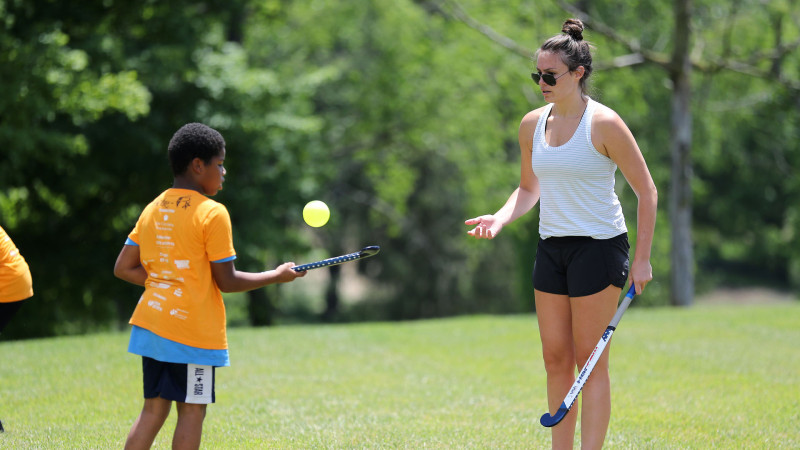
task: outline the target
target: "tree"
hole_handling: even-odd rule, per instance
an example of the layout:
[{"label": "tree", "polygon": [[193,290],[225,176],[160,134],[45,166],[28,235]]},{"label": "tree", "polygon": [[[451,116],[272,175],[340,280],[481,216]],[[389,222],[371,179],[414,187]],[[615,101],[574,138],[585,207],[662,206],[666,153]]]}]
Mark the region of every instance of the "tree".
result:
[{"label": "tree", "polygon": [[[315,114],[324,123],[319,134],[325,149],[314,161],[320,175],[308,184],[333,208],[332,222],[313,236],[330,253],[350,251],[368,243],[382,245],[382,255],[360,264],[380,286],[380,297],[360,304],[380,318],[415,318],[492,308],[474,300],[476,283],[481,297],[497,296],[497,303],[508,309],[518,298],[514,288],[499,280],[474,283],[471,273],[479,267],[489,272],[501,272],[514,262],[503,258],[486,258],[489,252],[501,252],[496,247],[469,245],[462,220],[502,201],[486,194],[485,186],[506,186],[518,170],[507,165],[508,155],[518,155],[517,145],[506,128],[508,120],[519,120],[510,104],[526,101],[494,86],[515,83],[506,55],[485,51],[492,48],[463,29],[408,2],[369,1],[360,3],[318,2],[312,10],[303,4],[293,4],[267,11],[280,19],[268,27],[251,30],[258,61],[281,61],[281,70],[297,75],[314,68],[331,74],[314,97]],[[327,317],[330,321],[335,304],[335,287],[330,290]],[[363,314],[353,310],[351,317]]]},{"label": "tree", "polygon": [[[334,274],[317,299],[279,286],[250,293],[251,324],[268,324],[296,311],[285,303],[289,295],[305,296],[304,319],[316,313],[326,320],[405,319],[475,312],[518,312],[532,309],[529,277],[535,250],[535,212],[505,229],[503,238],[487,243],[467,239],[463,219],[497,209],[516,185],[519,167],[516,133],[521,115],[542,103],[528,76],[533,51],[514,42],[538,43],[549,37],[570,4],[510,0],[501,8],[473,0],[453,1],[281,2],[228,1],[90,2],[76,10],[66,2],[0,2],[0,159],[0,219],[32,266],[38,308],[17,336],[76,333],[125,323],[141,290],[114,279],[109,268],[144,205],[171,183],[164,150],[174,130],[188,121],[206,122],[223,132],[229,145],[227,188],[217,196],[231,211],[239,268],[261,271],[285,260],[344,253],[372,243],[383,246],[381,255],[356,265],[371,288],[369,298],[345,298],[341,289],[351,285],[350,268]],[[578,2],[570,14],[582,14],[597,45],[595,83],[601,96],[617,109],[637,136],[657,184],[691,189],[674,193],[662,188],[668,200],[687,195],[694,253],[681,268],[691,273],[693,263],[712,276],[697,277],[697,285],[708,286],[721,270],[800,286],[800,208],[795,200],[800,190],[793,168],[800,165],[798,137],[798,12],[796,0],[719,2],[696,0],[681,10],[669,2]],[[312,231],[302,224],[301,205],[318,197],[333,207],[331,223]],[[670,233],[658,229],[653,254],[657,280],[669,278]],[[682,180],[672,183],[672,154],[687,150],[692,146]],[[667,299],[658,280],[638,303]],[[660,208],[657,229],[682,223]],[[673,116],[689,140],[680,145],[668,123]],[[619,195],[627,212],[636,200],[625,187]],[[677,10],[682,22],[684,42],[676,40]]]},{"label": "tree", "polygon": [[[254,186],[230,201],[235,230],[242,242],[241,263],[246,266],[268,249],[292,250],[291,241],[262,244],[250,235],[256,229],[240,219],[243,211],[264,211],[263,192],[276,191],[276,199],[293,202],[294,183],[287,183],[297,163],[291,152],[280,154],[280,145],[265,156],[251,142],[262,142],[266,132],[275,140],[294,135],[306,123],[314,123],[304,114],[263,114],[265,107],[275,107],[277,101],[287,112],[305,108],[294,96],[308,99],[309,88],[302,78],[294,85],[273,79],[269,71],[251,70],[238,44],[226,41],[244,2],[176,1],[157,3],[91,3],[72,9],[69,4],[44,1],[0,3],[0,70],[4,88],[0,98],[0,186],[0,212],[4,224],[28,260],[33,274],[37,315],[20,317],[23,326],[8,330],[18,336],[76,333],[126,322],[141,289],[118,281],[111,274],[112,263],[144,204],[170,185],[171,177],[166,159],[166,146],[173,132],[189,121],[204,121],[220,129],[230,142],[232,168],[243,167],[243,178],[256,177]],[[261,225],[282,230],[284,219],[277,212]],[[263,158],[279,159],[268,171],[260,170]],[[252,115],[241,114],[241,106],[252,107]]]},{"label": "tree", "polygon": [[689,306],[694,302],[694,254],[692,234],[692,167],[691,150],[692,136],[691,79],[690,42],[692,37],[690,22],[690,0],[674,0],[674,44],[670,61],[667,69],[672,82],[671,123],[671,151],[672,159],[669,204],[672,255],[671,274],[671,296],[673,305]]},{"label": "tree", "polygon": [[[689,0],[676,0],[672,3],[673,29],[669,42],[673,43],[670,57],[661,50],[645,46],[640,39],[625,37],[601,19],[602,11],[615,11],[620,24],[630,18],[618,12],[628,10],[637,11],[639,4],[621,9],[615,5],[581,2],[574,5],[560,0],[559,5],[571,14],[581,19],[588,27],[629,52],[613,58],[603,65],[610,69],[627,68],[642,64],[647,64],[665,71],[671,83],[671,147],[672,163],[669,196],[669,215],[671,230],[671,298],[674,305],[691,305],[694,297],[694,242],[692,236],[692,216],[693,174],[691,150],[692,142],[692,72],[696,71],[706,74],[714,74],[726,70],[766,79],[774,79],[791,90],[796,91],[799,83],[782,70],[782,61],[800,45],[800,39],[787,43],[783,42],[785,23],[782,19],[785,13],[799,14],[791,6],[795,2],[779,2],[766,12],[774,25],[775,47],[760,49],[752,53],[752,60],[745,62],[730,54],[732,38],[740,5],[737,1],[731,7],[721,33],[715,29],[711,36],[724,35],[722,49],[707,45],[708,40],[700,39],[692,47],[693,33],[692,19],[698,14],[698,9],[713,9],[715,14],[720,14],[720,5],[713,1],[695,8]],[[445,9],[453,11],[452,16],[480,32],[500,45],[525,57],[530,57],[531,53],[467,15],[457,3],[448,0]],[[707,46],[720,53],[706,54]],[[765,63],[769,64],[770,70],[758,68]],[[652,36],[653,27],[646,28]],[[798,34],[795,27],[791,34]]]},{"label": "tree", "polygon": [[[115,179],[104,172],[85,177],[87,168],[97,167],[100,163],[92,157],[92,127],[111,117],[131,123],[148,114],[152,97],[139,78],[136,71],[112,65],[96,64],[96,48],[84,45],[87,32],[103,36],[110,23],[98,20],[90,25],[69,14],[61,15],[63,6],[49,2],[0,2],[0,76],[3,88],[0,100],[0,217],[31,266],[39,314],[36,320],[28,320],[26,328],[13,327],[8,335],[39,335],[73,331],[113,313],[113,305],[99,303],[92,293],[75,287],[97,283],[90,275],[96,272],[91,260],[103,257],[103,249],[93,246],[107,237],[97,221],[111,220],[108,214],[109,188]],[[87,18],[96,19],[98,11],[88,6],[80,12]],[[90,247],[66,249],[65,242],[83,244]]]},{"label": "tree", "polygon": [[[672,174],[670,186],[669,211],[672,234],[671,295],[673,304],[685,306],[693,304],[694,295],[694,241],[692,237],[692,202],[693,165],[691,152],[692,144],[692,112],[691,103],[693,70],[713,75],[722,70],[728,70],[765,79],[777,79],[791,89],[797,90],[800,83],[795,80],[787,79],[780,69],[781,62],[789,52],[796,50],[800,43],[800,38],[786,45],[782,41],[784,8],[793,2],[778,4],[776,10],[766,12],[775,24],[775,47],[760,49],[749,61],[743,62],[731,54],[731,41],[741,5],[737,2],[731,4],[721,32],[715,31],[710,38],[699,36],[694,47],[691,43],[693,39],[693,27],[691,23],[694,14],[703,17],[689,0],[673,0],[674,25],[672,53],[668,64],[664,64],[664,56],[655,51],[643,51],[636,42],[622,38],[614,32],[608,32],[611,28],[587,13],[564,2],[560,4],[567,10],[576,14],[601,33],[624,45],[643,62],[652,63],[668,72],[672,85],[672,107],[671,134]],[[710,40],[719,35],[723,36],[722,47],[706,52]],[[707,4],[699,3],[698,9],[712,9],[718,6],[714,1]],[[757,68],[766,63],[774,73]]]}]

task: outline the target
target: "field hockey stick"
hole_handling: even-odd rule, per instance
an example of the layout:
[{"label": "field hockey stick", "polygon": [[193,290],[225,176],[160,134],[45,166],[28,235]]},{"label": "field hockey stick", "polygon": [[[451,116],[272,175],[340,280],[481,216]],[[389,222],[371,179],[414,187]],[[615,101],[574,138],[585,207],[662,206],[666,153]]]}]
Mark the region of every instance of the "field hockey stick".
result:
[{"label": "field hockey stick", "polygon": [[630,304],[635,294],[635,286],[632,284],[626,295],[592,353],[584,365],[578,376],[555,415],[551,415],[548,413],[543,414],[540,419],[541,426],[552,427],[558,424],[570,410],[597,362],[600,358],[605,348],[616,328],[622,316]]},{"label": "field hockey stick", "polygon": [[341,264],[345,262],[353,261],[366,258],[377,254],[380,250],[380,246],[368,246],[357,252],[347,254],[310,263],[300,265],[292,267],[292,269],[298,272],[302,271]]}]

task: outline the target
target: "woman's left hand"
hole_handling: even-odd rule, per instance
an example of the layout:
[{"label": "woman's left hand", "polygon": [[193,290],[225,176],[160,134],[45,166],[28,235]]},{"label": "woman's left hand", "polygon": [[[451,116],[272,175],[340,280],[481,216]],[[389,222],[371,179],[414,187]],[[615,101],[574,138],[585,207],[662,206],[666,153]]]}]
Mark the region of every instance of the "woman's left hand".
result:
[{"label": "woman's left hand", "polygon": [[652,271],[652,267],[649,260],[638,261],[634,259],[633,263],[632,263],[629,277],[629,281],[636,286],[636,295],[643,293],[645,287],[653,278]]}]

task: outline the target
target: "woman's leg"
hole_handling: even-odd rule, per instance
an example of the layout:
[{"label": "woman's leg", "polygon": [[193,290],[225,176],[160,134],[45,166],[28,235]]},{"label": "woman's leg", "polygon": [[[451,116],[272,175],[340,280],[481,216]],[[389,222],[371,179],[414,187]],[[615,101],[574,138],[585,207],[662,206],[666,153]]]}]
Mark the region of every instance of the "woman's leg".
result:
[{"label": "woman's leg", "polygon": [[206,412],[207,404],[195,404],[176,402],[177,406],[178,418],[173,438],[172,449],[198,449],[200,445],[202,433],[202,427]]},{"label": "woman's leg", "polygon": [[171,401],[160,397],[146,399],[142,410],[131,429],[126,441],[125,449],[149,449],[152,445],[155,438],[169,414],[171,406]]},{"label": "woman's leg", "polygon": [[[542,344],[542,351],[547,378],[547,388],[548,404],[551,414],[555,414],[575,379],[575,364],[576,358],[573,337],[570,301],[567,295],[560,295],[547,293],[535,290],[535,300],[537,317]],[[552,428],[552,449],[572,449],[577,415],[573,410],[558,424]]]},{"label": "woman's leg", "polygon": [[[593,351],[615,313],[621,289],[611,285],[596,294],[571,299],[572,333],[574,338],[577,369],[581,369]],[[610,348],[610,342],[597,363],[582,390],[581,397],[581,448],[586,449],[600,449],[603,444],[609,423],[611,407],[609,369],[608,365]]]}]

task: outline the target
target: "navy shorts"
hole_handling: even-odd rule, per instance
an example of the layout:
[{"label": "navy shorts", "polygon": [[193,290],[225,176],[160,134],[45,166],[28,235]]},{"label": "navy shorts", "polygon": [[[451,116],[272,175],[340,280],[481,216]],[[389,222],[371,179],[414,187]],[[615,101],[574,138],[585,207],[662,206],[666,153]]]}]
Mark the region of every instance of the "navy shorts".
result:
[{"label": "navy shorts", "polygon": [[215,403],[215,367],[206,365],[186,364],[162,362],[148,357],[142,356],[144,399],[160,397],[169,400],[186,403],[201,404]]},{"label": "navy shorts", "polygon": [[574,297],[581,297],[597,293],[612,285],[623,288],[627,280],[629,269],[629,244],[626,232],[610,239],[595,239],[583,236],[565,237],[552,237],[539,240],[533,272],[533,284],[535,289],[543,292]]}]

